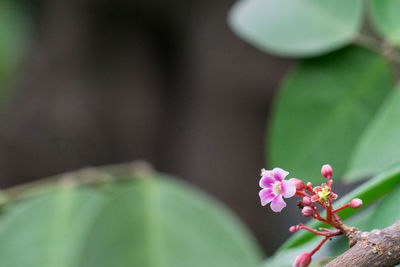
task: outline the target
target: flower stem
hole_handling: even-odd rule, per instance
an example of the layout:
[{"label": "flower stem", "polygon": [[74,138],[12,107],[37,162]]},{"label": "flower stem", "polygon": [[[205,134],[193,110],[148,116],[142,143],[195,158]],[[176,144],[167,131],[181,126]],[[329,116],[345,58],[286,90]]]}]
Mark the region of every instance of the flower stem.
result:
[{"label": "flower stem", "polygon": [[327,235],[319,244],[318,246],[311,251],[311,255],[315,254],[321,247],[329,238]]},{"label": "flower stem", "polygon": [[299,224],[298,227],[299,229],[303,229],[320,236],[330,237],[342,234],[340,230],[334,231],[327,229],[325,229],[325,232],[321,232],[307,226],[303,224]]},{"label": "flower stem", "polygon": [[349,207],[349,203],[347,204],[346,204],[332,211],[332,213],[335,213],[348,207]]}]

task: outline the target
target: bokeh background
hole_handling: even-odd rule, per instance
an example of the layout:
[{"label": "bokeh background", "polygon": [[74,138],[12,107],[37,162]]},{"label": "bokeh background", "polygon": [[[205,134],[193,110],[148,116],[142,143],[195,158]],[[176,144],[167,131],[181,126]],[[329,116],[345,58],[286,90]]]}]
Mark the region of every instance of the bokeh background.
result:
[{"label": "bokeh background", "polygon": [[114,0],[41,0],[37,1],[16,1],[24,13],[26,38],[18,53],[21,57],[16,68],[1,81],[0,166],[0,186],[4,188],[87,166],[96,166],[140,159],[148,161],[158,170],[178,176],[201,188],[229,206],[253,232],[269,255],[290,235],[286,228],[295,222],[290,212],[294,205],[282,216],[274,214],[269,208],[260,206],[258,195],[259,170],[265,165],[265,139],[271,106],[278,84],[293,62],[262,53],[234,35],[226,23],[227,12],[235,0],[208,1]]}]

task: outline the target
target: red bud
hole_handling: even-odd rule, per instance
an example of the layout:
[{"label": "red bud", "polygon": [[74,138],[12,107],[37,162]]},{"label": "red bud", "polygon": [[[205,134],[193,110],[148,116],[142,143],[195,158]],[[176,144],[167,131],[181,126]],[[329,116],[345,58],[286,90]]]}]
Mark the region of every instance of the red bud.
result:
[{"label": "red bud", "polygon": [[350,207],[355,208],[359,208],[363,204],[361,199],[356,198],[356,199],[351,200],[351,202],[349,204]]},{"label": "red bud", "polygon": [[312,259],[312,257],[311,253],[304,253],[298,256],[293,264],[293,267],[307,267],[310,263]]},{"label": "red bud", "polygon": [[333,172],[332,167],[328,164],[326,164],[322,166],[321,171],[322,176],[326,177],[324,178],[329,178],[331,177]]}]

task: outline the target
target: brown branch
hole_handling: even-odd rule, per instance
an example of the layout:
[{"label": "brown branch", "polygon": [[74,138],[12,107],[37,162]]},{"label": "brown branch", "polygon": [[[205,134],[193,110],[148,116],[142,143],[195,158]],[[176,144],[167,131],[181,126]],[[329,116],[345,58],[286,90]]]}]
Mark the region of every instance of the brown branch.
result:
[{"label": "brown branch", "polygon": [[382,230],[374,230],[370,232],[365,232],[359,231],[348,233],[350,249],[326,265],[324,267],[357,267],[368,266],[391,267],[400,264],[400,220],[394,224]]}]

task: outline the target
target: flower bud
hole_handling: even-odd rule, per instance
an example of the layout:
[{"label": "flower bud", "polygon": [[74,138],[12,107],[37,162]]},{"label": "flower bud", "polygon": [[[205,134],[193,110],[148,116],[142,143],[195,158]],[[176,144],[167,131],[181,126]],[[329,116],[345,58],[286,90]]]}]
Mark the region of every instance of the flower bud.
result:
[{"label": "flower bud", "polygon": [[302,210],[302,212],[303,216],[308,217],[312,216],[313,212],[313,209],[311,207],[307,206],[305,206]]},{"label": "flower bud", "polygon": [[303,197],[303,201],[302,199],[304,205],[306,206],[310,206],[312,203],[311,198],[307,196]]},{"label": "flower bud", "polygon": [[355,208],[360,208],[358,207],[362,206],[362,200],[357,198],[352,200],[351,201],[349,204],[350,207]]},{"label": "flower bud", "polygon": [[328,164],[326,164],[322,166],[321,171],[322,176],[326,178],[330,178],[331,177],[333,172],[332,167]]},{"label": "flower bud", "polygon": [[307,187],[312,187],[312,183],[310,182],[308,182],[307,185]]},{"label": "flower bud", "polygon": [[293,267],[307,267],[310,263],[312,258],[312,254],[310,253],[303,253],[298,256],[297,257],[294,263],[293,262]]},{"label": "flower bud", "polygon": [[292,179],[288,180],[295,184],[296,188],[296,190],[302,190],[305,186],[303,181],[299,179],[295,178],[290,178]]},{"label": "flower bud", "polygon": [[289,229],[289,231],[293,233],[297,231],[297,230],[296,226],[291,226]]}]

